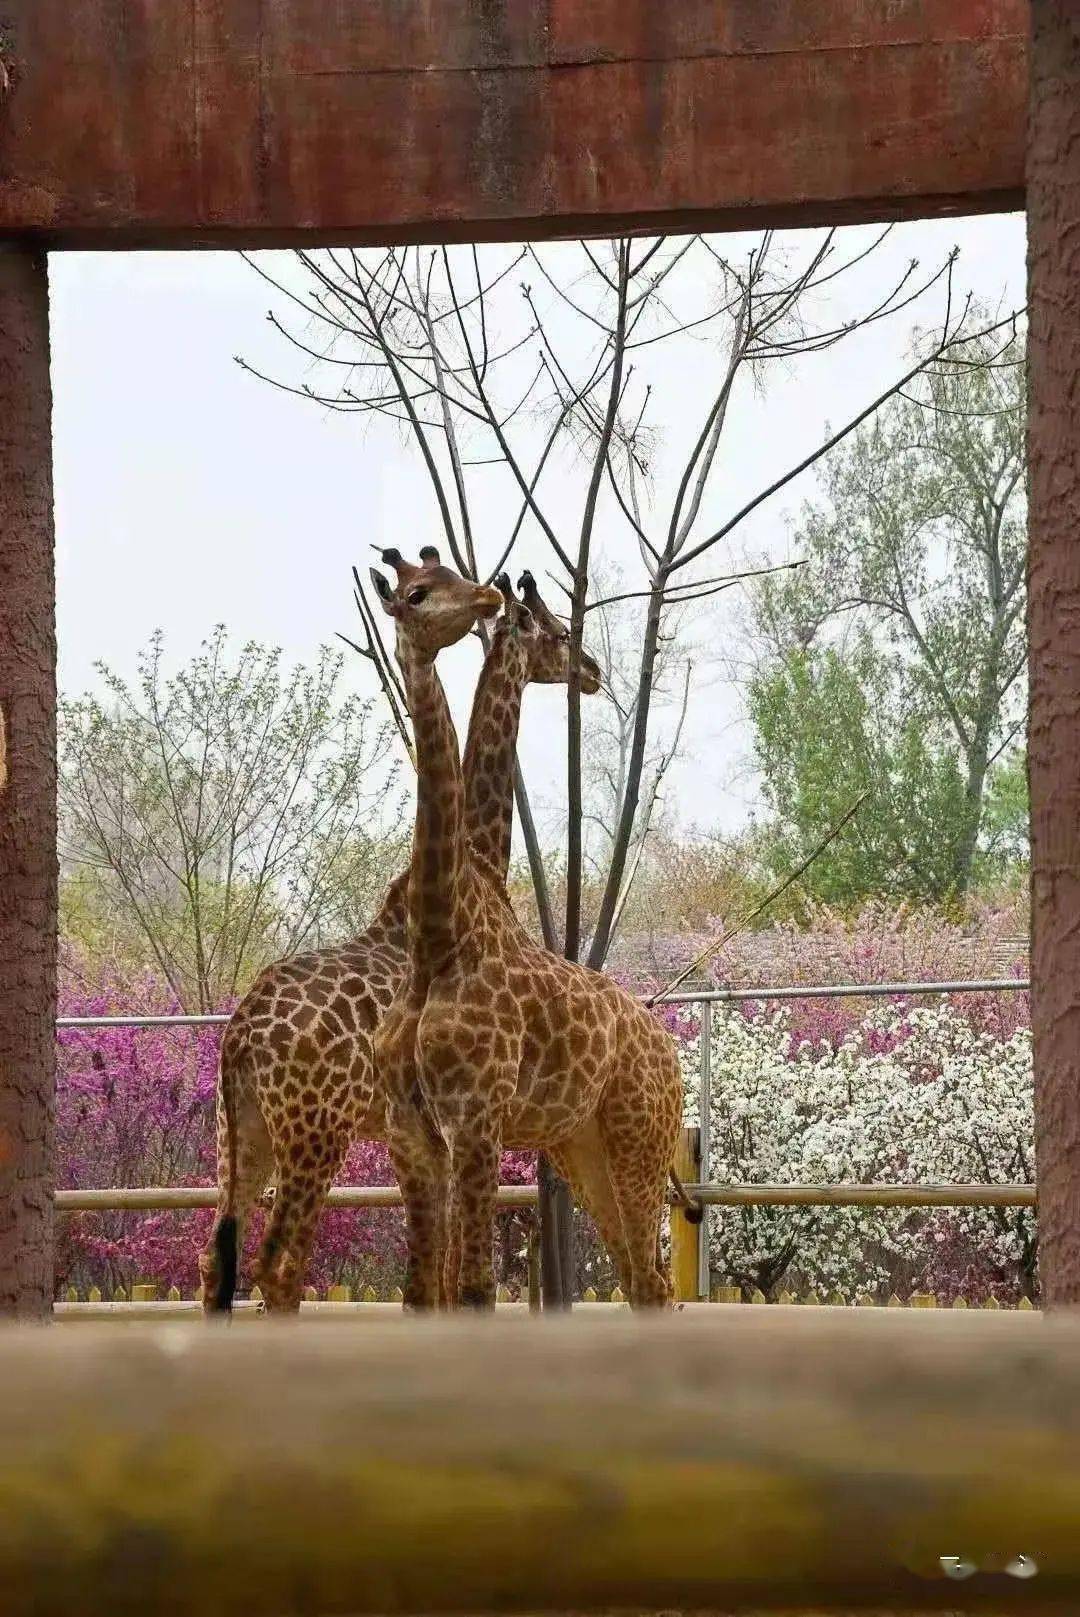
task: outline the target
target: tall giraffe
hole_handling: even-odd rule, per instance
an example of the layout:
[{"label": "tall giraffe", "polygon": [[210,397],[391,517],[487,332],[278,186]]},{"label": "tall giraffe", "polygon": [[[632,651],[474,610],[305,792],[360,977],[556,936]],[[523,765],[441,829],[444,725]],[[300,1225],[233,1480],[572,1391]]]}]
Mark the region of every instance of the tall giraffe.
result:
[{"label": "tall giraffe", "polygon": [[[278,1184],[255,1275],[270,1310],[297,1310],[311,1246],[328,1189],[353,1138],[385,1138],[385,1107],[377,1075],[371,1071],[370,1035],[404,975],[407,871],[393,881],[378,913],[365,932],[341,945],[276,962],[261,974],[230,1018],[221,1047],[217,1143],[219,1203],[212,1235],[200,1258],[205,1307],[210,1313],[230,1307],[244,1226],[272,1173]],[[505,574],[498,581],[505,609],[494,631],[477,688],[467,740],[465,826],[474,854],[502,884],[508,870],[512,824],[514,748],[522,693],[519,658],[508,643],[535,619],[515,598]],[[524,683],[566,683],[569,670],[567,632],[551,616],[543,628],[529,635]],[[438,551],[426,547],[417,570],[390,549],[382,555],[402,581],[419,579],[439,562]],[[599,669],[587,656],[583,661],[583,690],[599,689]]]},{"label": "tall giraffe", "polygon": [[653,1017],[610,979],[543,949],[524,931],[484,866],[471,857],[464,831],[465,784],[446,698],[433,664],[438,651],[451,642],[453,575],[420,592],[399,578],[397,587],[373,570],[375,589],[396,626],[397,654],[413,719],[418,771],[418,792],[408,904],[407,970],[397,996],[376,1029],[372,1050],[387,1100],[387,1136],[407,1211],[410,1262],[406,1302],[417,1309],[438,1306],[457,1262],[448,1263],[451,1209],[461,1250],[457,1289],[461,1303],[481,1308],[493,1305],[492,1230],[500,1155],[505,1143],[548,1150],[584,1198],[629,1282],[633,1306],[665,1306],[672,1288],[658,1249],[661,1220],[682,1109],[682,1079],[673,1042]]}]

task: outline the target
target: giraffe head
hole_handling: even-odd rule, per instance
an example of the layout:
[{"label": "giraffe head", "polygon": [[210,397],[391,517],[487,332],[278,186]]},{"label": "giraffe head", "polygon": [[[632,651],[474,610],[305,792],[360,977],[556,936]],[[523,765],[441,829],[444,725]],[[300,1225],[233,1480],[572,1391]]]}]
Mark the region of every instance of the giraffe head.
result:
[{"label": "giraffe head", "polygon": [[[570,638],[568,629],[543,602],[531,572],[524,571],[517,583],[522,598],[519,602],[514,595],[507,574],[500,575],[498,582],[506,601],[506,612],[503,622],[516,629],[527,645],[529,653],[529,680],[534,683],[567,684],[570,676]],[[602,679],[600,666],[583,650],[580,657],[580,688],[583,694],[595,694],[601,689]]]},{"label": "giraffe head", "polygon": [[384,610],[396,621],[398,640],[423,659],[432,660],[440,651],[465,637],[480,619],[493,617],[504,604],[500,590],[465,579],[440,563],[439,553],[432,545],[421,548],[419,566],[406,561],[395,548],[381,551],[381,560],[396,571],[396,588],[375,568],[369,573]]}]

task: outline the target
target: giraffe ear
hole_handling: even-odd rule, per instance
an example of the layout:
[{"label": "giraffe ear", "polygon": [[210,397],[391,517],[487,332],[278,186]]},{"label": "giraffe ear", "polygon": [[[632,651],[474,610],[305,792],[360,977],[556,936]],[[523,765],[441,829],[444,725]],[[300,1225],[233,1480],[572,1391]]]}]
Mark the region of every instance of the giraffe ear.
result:
[{"label": "giraffe ear", "polygon": [[393,590],[387,578],[375,568],[370,568],[369,573],[373,586],[384,605],[389,605],[393,598]]}]

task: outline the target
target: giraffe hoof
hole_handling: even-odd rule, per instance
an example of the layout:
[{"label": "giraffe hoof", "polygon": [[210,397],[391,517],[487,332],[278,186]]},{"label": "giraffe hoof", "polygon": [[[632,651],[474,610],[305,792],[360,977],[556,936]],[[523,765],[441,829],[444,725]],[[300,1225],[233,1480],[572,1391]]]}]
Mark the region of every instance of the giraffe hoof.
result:
[{"label": "giraffe hoof", "polygon": [[480,1287],[462,1287],[460,1295],[461,1307],[481,1311],[488,1311],[494,1308],[494,1296],[490,1294],[486,1288]]}]

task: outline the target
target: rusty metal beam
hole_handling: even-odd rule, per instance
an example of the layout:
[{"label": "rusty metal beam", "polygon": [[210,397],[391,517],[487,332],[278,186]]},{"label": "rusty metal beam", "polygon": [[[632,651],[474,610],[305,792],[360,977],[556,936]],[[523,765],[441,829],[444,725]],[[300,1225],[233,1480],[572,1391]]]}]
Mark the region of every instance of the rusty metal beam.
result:
[{"label": "rusty metal beam", "polygon": [[0,232],[33,232],[53,246],[267,246],[320,238],[356,242],[592,234],[616,230],[813,224],[1013,208],[1023,205],[1027,0],[678,0],[440,0],[367,0],[363,6],[280,0],[7,0],[1,46],[12,83],[0,103]]}]

